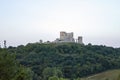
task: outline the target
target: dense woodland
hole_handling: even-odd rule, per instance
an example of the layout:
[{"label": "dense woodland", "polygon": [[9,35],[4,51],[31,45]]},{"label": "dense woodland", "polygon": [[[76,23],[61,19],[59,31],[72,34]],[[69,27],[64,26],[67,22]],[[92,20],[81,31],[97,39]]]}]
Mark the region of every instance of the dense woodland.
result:
[{"label": "dense woodland", "polygon": [[[56,44],[52,43],[48,44],[32,43],[30,43],[25,46],[23,45],[21,45],[17,47],[13,47],[11,46],[6,49],[0,49],[0,65],[1,63],[2,65],[2,60],[4,61],[5,58],[1,58],[1,56],[5,56],[5,54],[10,56],[15,57],[16,55],[16,59],[14,58],[12,58],[13,60],[11,65],[5,66],[8,67],[14,65],[18,67],[20,69],[15,68],[13,69],[17,69],[12,71],[18,71],[16,70],[23,69],[17,72],[19,72],[23,70],[22,74],[19,73],[18,77],[15,78],[18,78],[21,74],[24,79],[6,79],[8,80],[79,80],[79,78],[91,75],[108,70],[112,69],[116,69],[120,68],[120,48],[107,47],[102,45],[91,45],[93,44],[84,45],[73,43],[64,43]],[[11,60],[7,60],[5,64],[9,64]],[[1,70],[0,73],[0,75],[5,75],[1,73]],[[1,79],[2,77],[1,78],[0,76],[0,80],[5,80],[5,79]],[[2,71],[1,65],[0,66],[0,71],[1,69]],[[29,79],[26,79],[24,78],[29,77]],[[11,57],[6,58],[9,59],[7,58],[11,59]],[[25,74],[23,77],[23,73]],[[14,68],[10,69],[11,70]],[[17,64],[14,64],[15,63]]]}]

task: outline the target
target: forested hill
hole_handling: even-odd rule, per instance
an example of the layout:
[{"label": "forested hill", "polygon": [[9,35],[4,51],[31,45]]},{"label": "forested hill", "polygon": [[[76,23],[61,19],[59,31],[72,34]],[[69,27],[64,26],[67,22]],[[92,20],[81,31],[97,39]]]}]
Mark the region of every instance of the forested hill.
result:
[{"label": "forested hill", "polygon": [[25,46],[22,45],[17,47],[9,47],[7,50],[11,53],[16,53],[17,59],[20,63],[21,64],[31,68],[34,72],[34,80],[46,80],[50,77],[54,76],[66,78],[72,79],[91,75],[91,74],[95,74],[103,71],[111,69],[115,69],[120,68],[120,48],[115,48],[103,46],[101,45],[102,46],[87,44],[89,45],[82,45],[74,43],[55,44],[51,43],[52,44],[41,44],[37,43],[31,44],[30,43]]}]

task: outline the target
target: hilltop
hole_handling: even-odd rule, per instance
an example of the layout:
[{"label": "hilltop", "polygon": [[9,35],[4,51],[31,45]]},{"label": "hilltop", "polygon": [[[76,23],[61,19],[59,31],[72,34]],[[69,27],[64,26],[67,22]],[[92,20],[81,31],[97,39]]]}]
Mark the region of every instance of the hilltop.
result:
[{"label": "hilltop", "polygon": [[[11,47],[7,48],[7,51],[11,53],[15,53],[17,57],[16,57],[17,59],[20,63],[21,64],[27,67],[30,67],[35,74],[34,78],[37,80],[38,77],[40,80],[45,80],[49,78],[50,76],[54,76],[55,75],[59,77],[62,77],[70,79],[79,78],[102,72],[107,70],[116,69],[120,68],[120,48],[106,47],[108,46],[98,45],[94,45],[90,44],[86,45],[74,43],[63,43],[57,44],[53,43],[47,44],[34,43],[30,43],[25,46],[21,45],[17,47]],[[47,75],[48,75],[48,77],[44,76]],[[57,73],[56,71],[57,69]],[[52,73],[49,73],[50,72]]]}]

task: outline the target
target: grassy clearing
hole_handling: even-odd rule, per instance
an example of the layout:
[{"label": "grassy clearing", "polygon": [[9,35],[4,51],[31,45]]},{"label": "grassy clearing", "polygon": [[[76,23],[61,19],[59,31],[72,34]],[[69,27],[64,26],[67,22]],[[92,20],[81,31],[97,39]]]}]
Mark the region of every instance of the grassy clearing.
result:
[{"label": "grassy clearing", "polygon": [[104,72],[91,76],[84,78],[80,79],[83,80],[117,80],[117,79],[120,74],[120,69],[116,69],[118,70],[111,70]]}]

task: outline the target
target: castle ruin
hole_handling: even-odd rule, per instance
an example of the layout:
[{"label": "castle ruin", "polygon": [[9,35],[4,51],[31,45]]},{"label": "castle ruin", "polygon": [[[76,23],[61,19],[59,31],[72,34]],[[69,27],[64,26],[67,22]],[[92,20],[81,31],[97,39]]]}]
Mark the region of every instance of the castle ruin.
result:
[{"label": "castle ruin", "polygon": [[74,39],[74,33],[73,32],[69,33],[67,33],[63,31],[61,31],[60,34],[60,38],[58,38],[53,42],[58,43],[68,42],[71,43],[78,43],[83,44],[82,36],[80,36],[76,39]]}]

